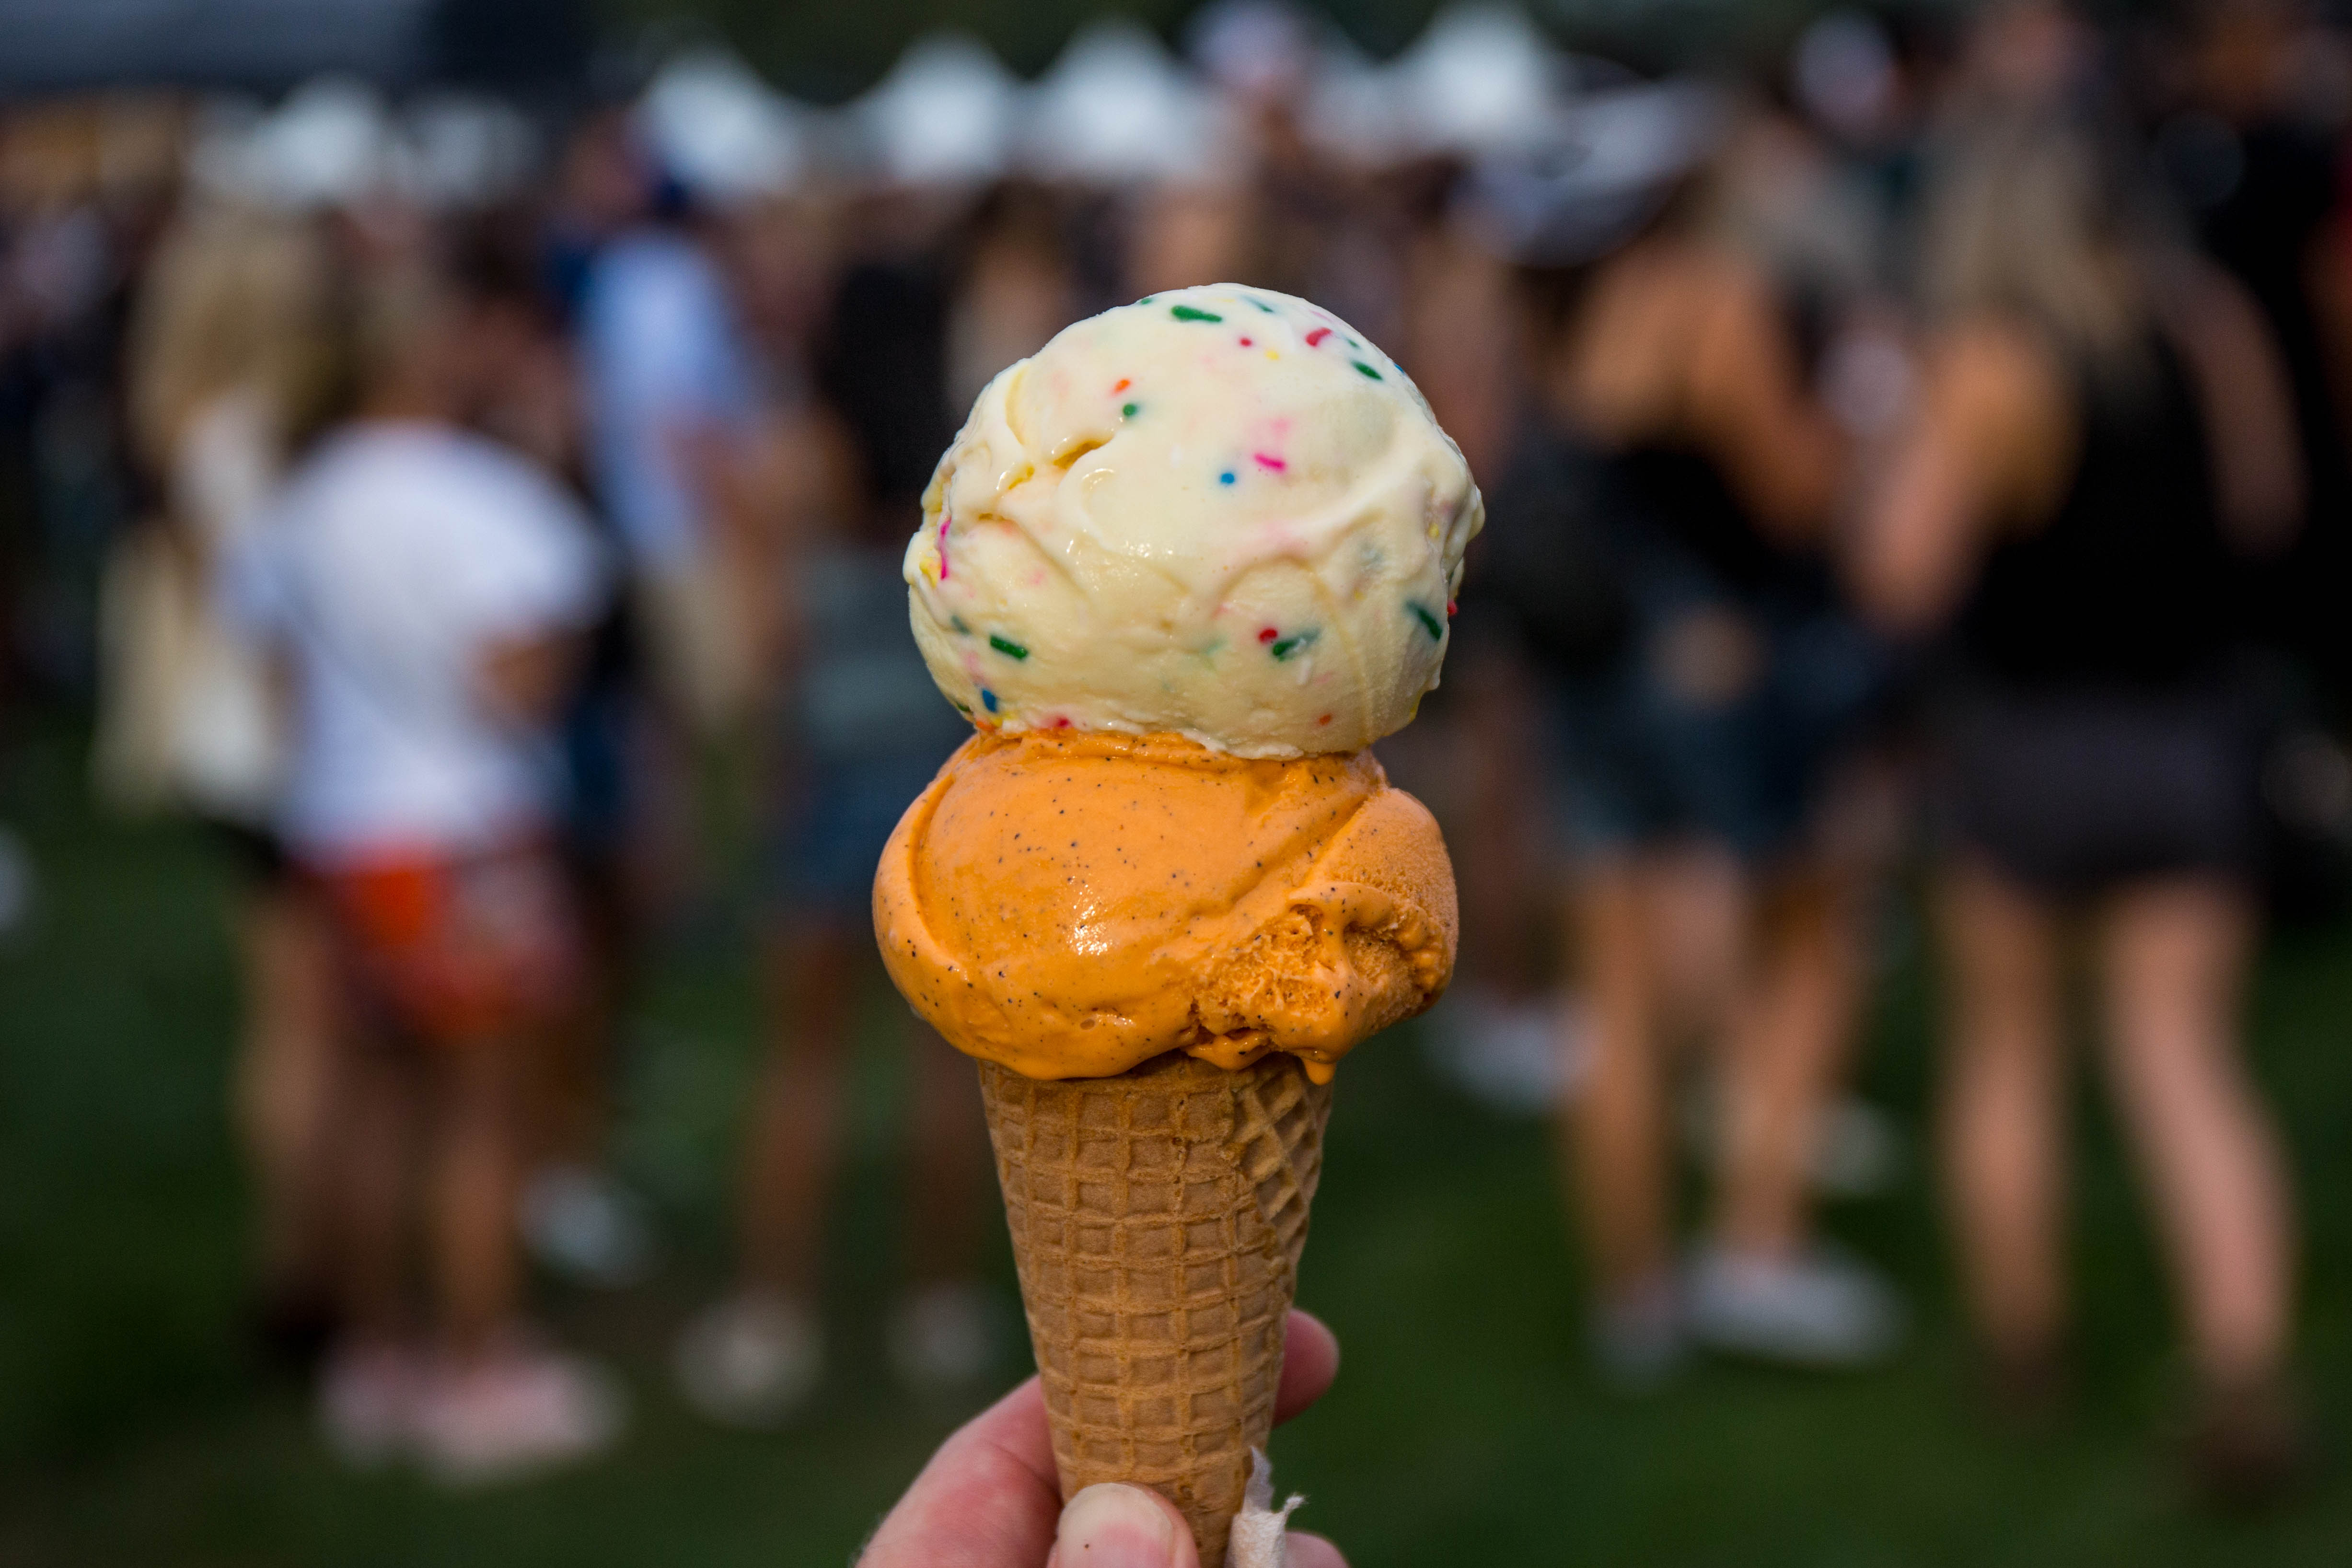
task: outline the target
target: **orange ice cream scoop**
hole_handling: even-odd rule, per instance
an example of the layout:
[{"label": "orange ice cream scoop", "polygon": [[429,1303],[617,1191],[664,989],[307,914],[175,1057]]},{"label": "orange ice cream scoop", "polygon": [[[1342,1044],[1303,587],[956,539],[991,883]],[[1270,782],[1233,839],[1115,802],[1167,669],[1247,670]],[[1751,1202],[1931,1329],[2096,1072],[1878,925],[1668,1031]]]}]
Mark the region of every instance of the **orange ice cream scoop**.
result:
[{"label": "orange ice cream scoop", "polygon": [[1459,917],[1450,863],[1435,822],[1417,799],[1392,788],[1369,752],[1276,760],[1244,760],[1175,736],[1066,732],[977,736],[959,751],[902,818],[885,852],[874,890],[877,933],[893,980],[919,1013],[961,1050],[1036,1079],[1112,1077],[1175,1049],[1236,1070],[1274,1051],[1296,1053],[1315,1082],[1329,1082],[1337,1059],[1369,1034],[1427,1009],[1451,979]]}]

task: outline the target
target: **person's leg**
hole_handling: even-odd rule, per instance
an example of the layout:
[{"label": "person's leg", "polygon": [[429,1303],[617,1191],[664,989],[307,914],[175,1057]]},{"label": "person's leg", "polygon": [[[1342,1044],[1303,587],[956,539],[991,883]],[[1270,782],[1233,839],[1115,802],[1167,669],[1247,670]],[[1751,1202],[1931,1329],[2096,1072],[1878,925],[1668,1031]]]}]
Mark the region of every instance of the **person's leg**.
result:
[{"label": "person's leg", "polygon": [[633,974],[636,941],[616,855],[583,852],[566,868],[565,886],[577,923],[583,961],[581,980],[559,1016],[533,1042],[523,1110],[532,1166],[593,1167],[600,1163],[611,1117],[610,1075]]},{"label": "person's leg", "polygon": [[824,1341],[818,1314],[824,1218],[838,1167],[856,977],[866,972],[868,936],[842,921],[804,921],[772,930],[763,950],[771,1047],[757,1087],[743,1158],[738,1289],[689,1322],[677,1347],[677,1367],[682,1391],[698,1409],[714,1420],[760,1428],[789,1419],[822,1379]]},{"label": "person's leg", "polygon": [[411,1198],[415,1167],[420,1099],[413,1065],[388,1043],[354,1027],[335,1050],[324,1164],[331,1206],[329,1226],[345,1334],[357,1342],[392,1342],[404,1337],[409,1322],[407,1261],[413,1235]]},{"label": "person's leg", "polygon": [[977,1279],[989,1147],[973,1065],[929,1027],[909,1019],[910,1110],[908,1156],[904,1163],[908,1285],[889,1321],[888,1346],[894,1368],[903,1383],[918,1390],[966,1387],[988,1374],[1000,1349],[996,1305]]},{"label": "person's leg", "polygon": [[908,1275],[917,1286],[971,1280],[976,1270],[983,1210],[982,1188],[991,1156],[972,1062],[925,1025],[909,1023],[912,1098],[907,1180]]},{"label": "person's leg", "polygon": [[1746,1257],[1786,1258],[1802,1250],[1809,1233],[1809,1173],[1822,1111],[1846,1060],[1860,983],[1849,888],[1827,870],[1808,868],[1770,889],[1759,915],[1756,956],[1741,1002],[1726,1027],[1721,1086],[1723,1149],[1714,1232],[1717,1245]]},{"label": "person's leg", "polygon": [[334,1276],[340,1324],[320,1366],[319,1415],[328,1442],[345,1461],[371,1468],[395,1457],[411,1439],[420,1375],[410,1283],[414,1184],[422,1097],[413,1063],[388,1041],[353,1027],[334,1040],[321,1121],[316,1177],[322,1201],[316,1220]]},{"label": "person's leg", "polygon": [[493,1038],[437,1045],[429,1066],[435,1102],[425,1197],[436,1326],[446,1352],[461,1361],[496,1352],[521,1317],[522,1269],[515,1219],[525,1164],[524,1085],[530,1058],[519,1041]]},{"label": "person's leg", "polygon": [[1941,933],[1948,963],[1947,1039],[1941,1115],[1947,1177],[1966,1297],[1979,1332],[2002,1365],[2025,1370],[2047,1363],[2062,1334],[2066,1308],[2062,1247],[2065,1059],[2060,979],[2061,935],[2053,912],[2008,879],[1980,865],[1961,865],[1946,875],[1940,892]]},{"label": "person's leg", "polygon": [[1656,1026],[1670,1039],[1706,1039],[1721,1035],[1742,1000],[1742,980],[1748,967],[1750,889],[1746,873],[1732,852],[1714,844],[1688,843],[1647,853],[1642,858],[1644,919],[1643,938],[1651,955],[1648,967],[1659,1010]]},{"label": "person's leg", "polygon": [[613,1121],[612,1079],[621,1057],[627,997],[634,976],[636,934],[618,855],[609,845],[575,850],[562,886],[576,923],[583,958],[579,979],[548,1028],[538,1032],[522,1087],[527,1174],[521,1205],[521,1235],[531,1260],[569,1280],[606,1289],[639,1283],[653,1265],[656,1243],[646,1206],[609,1166],[606,1146]]},{"label": "person's leg", "polygon": [[1811,1157],[1822,1110],[1845,1058],[1858,980],[1847,889],[1825,870],[1811,870],[1772,887],[1754,922],[1754,952],[1735,1003],[1719,1027],[1718,1181],[1712,1230],[1685,1269],[1684,1310],[1693,1340],[1717,1351],[1820,1369],[1856,1368],[1882,1360],[1899,1344],[1903,1313],[1892,1291],[1867,1268],[1814,1242],[1811,1222]]},{"label": "person's leg", "polygon": [[332,1289],[323,1249],[329,1195],[322,1191],[334,1074],[334,979],[331,944],[314,900],[291,878],[277,877],[255,889],[238,922],[246,1009],[233,1089],[236,1121],[256,1188],[258,1267],[268,1310],[299,1313],[318,1305],[310,1298]]},{"label": "person's leg", "polygon": [[819,1284],[824,1215],[837,1167],[856,977],[864,972],[861,931],[831,922],[785,927],[772,933],[764,947],[771,1050],[757,1089],[744,1173],[740,1267],[745,1286],[753,1292],[807,1301],[814,1300]]},{"label": "person's leg", "polygon": [[2242,1064],[2239,1009],[2253,917],[2243,894],[2218,881],[2181,880],[2143,887],[2116,897],[2101,913],[2099,951],[2109,1074],[2153,1200],[2179,1294],[2194,1362],[2208,1384],[2223,1387],[2260,1384],[2276,1375],[2285,1357],[2290,1327],[2294,1233],[2289,1184],[2276,1131]]},{"label": "person's leg", "polygon": [[609,1446],[623,1426],[623,1405],[614,1384],[592,1364],[543,1347],[524,1331],[524,1278],[516,1213],[529,1153],[530,1131],[525,1111],[533,1061],[522,1037],[500,1035],[430,1045],[434,1121],[425,1194],[438,1349],[418,1402],[416,1435],[430,1471],[453,1483],[477,1482],[583,1458]]},{"label": "person's leg", "polygon": [[1664,1028],[1652,933],[1651,879],[1631,858],[1595,866],[1585,873],[1575,895],[1580,951],[1575,966],[1590,1005],[1590,1061],[1580,1086],[1565,1106],[1566,1155],[1575,1199],[1604,1303],[1645,1289],[1664,1276],[1671,1259],[1670,1184]]},{"label": "person's leg", "polygon": [[1538,722],[1536,694],[1518,657],[1489,647],[1462,670],[1457,689],[1460,735],[1458,797],[1438,807],[1454,809],[1449,842],[1461,890],[1462,955],[1454,987],[1496,1005],[1520,1002],[1542,991],[1544,959],[1534,938],[1545,921],[1538,918],[1539,827],[1535,814],[1540,800],[1527,786],[1540,770],[1529,739]]}]

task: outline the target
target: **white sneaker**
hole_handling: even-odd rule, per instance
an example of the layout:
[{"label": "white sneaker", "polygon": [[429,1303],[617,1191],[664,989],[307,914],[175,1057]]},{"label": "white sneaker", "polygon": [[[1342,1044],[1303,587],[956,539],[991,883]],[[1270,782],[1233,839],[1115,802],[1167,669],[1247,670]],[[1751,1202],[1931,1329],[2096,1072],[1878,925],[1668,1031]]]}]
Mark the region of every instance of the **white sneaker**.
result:
[{"label": "white sneaker", "polygon": [[999,1310],[995,1300],[977,1283],[962,1281],[931,1285],[904,1299],[893,1311],[887,1342],[893,1368],[902,1384],[919,1392],[947,1392],[970,1386],[982,1380],[992,1370],[1000,1338]]},{"label": "white sneaker", "polygon": [[772,1296],[746,1294],[719,1302],[693,1320],[681,1336],[675,1353],[675,1369],[682,1394],[699,1414],[719,1424],[761,1429],[776,1427],[789,1420],[817,1389],[824,1373],[823,1332],[814,1314],[798,1301]]},{"label": "white sneaker", "polygon": [[344,1463],[362,1469],[379,1468],[404,1456],[415,1440],[425,1381],[425,1360],[414,1351],[398,1344],[339,1345],[324,1359],[319,1388],[319,1420],[331,1448]]},{"label": "white sneaker", "polygon": [[1694,1342],[1720,1352],[1823,1370],[1860,1368],[1884,1361],[1898,1348],[1904,1334],[1904,1310],[1891,1289],[1872,1269],[1827,1248],[1819,1247],[1793,1258],[1745,1255],[1710,1245],[1696,1250],[1685,1271],[1684,1296],[1686,1329]]},{"label": "white sneaker", "polygon": [[616,1442],[625,1425],[625,1397],[612,1376],[584,1360],[545,1351],[519,1349],[460,1365],[444,1365],[428,1382],[415,1426],[422,1458],[435,1478],[452,1486],[475,1486],[520,1478],[595,1457]]},{"label": "white sneaker", "polygon": [[525,1189],[520,1211],[520,1232],[529,1253],[553,1273],[582,1284],[605,1289],[622,1289],[640,1282],[650,1274],[656,1259],[652,1228],[643,1201],[607,1173],[581,1164],[547,1166],[534,1174]]}]

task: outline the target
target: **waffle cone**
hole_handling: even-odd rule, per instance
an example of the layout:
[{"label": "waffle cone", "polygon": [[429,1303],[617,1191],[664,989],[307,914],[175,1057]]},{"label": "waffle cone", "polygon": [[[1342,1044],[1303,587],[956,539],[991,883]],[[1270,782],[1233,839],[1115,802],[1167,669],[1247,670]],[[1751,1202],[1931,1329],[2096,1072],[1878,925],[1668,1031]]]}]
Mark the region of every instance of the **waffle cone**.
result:
[{"label": "waffle cone", "polygon": [[1115,1078],[1040,1082],[984,1060],[978,1068],[1064,1498],[1099,1481],[1150,1485],[1174,1502],[1192,1524],[1203,1568],[1223,1568],[1232,1519],[1243,1503],[1252,1449],[1267,1442],[1282,1367],[1284,1331],[1319,1173],[1331,1089],[1311,1083],[1296,1058],[1276,1054],[1235,1072],[1173,1052]]}]

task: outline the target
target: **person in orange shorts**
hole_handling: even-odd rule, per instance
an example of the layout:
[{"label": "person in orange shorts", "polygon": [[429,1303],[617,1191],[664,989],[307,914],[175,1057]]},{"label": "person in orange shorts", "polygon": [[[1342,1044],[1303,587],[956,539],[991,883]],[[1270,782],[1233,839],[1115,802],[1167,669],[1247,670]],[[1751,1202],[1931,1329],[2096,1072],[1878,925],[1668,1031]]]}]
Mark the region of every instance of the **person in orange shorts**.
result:
[{"label": "person in orange shorts", "polygon": [[[316,445],[226,575],[233,615],[276,652],[294,691],[293,746],[278,827],[331,921],[349,1026],[338,1049],[328,1160],[345,1331],[321,1370],[321,1422],[337,1449],[360,1463],[414,1458],[447,1480],[479,1480],[596,1452],[617,1432],[618,1399],[593,1367],[542,1348],[523,1327],[515,1214],[527,1147],[523,1114],[532,1037],[552,1022],[580,976],[573,918],[551,846],[554,715],[583,635],[605,599],[608,572],[580,510],[541,469],[463,426],[540,327],[529,294],[488,268],[455,263],[371,279],[362,288],[358,413]],[[408,1278],[414,1239],[425,1264],[421,1282]]]}]

